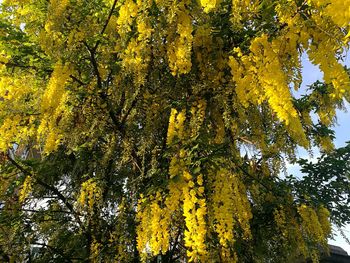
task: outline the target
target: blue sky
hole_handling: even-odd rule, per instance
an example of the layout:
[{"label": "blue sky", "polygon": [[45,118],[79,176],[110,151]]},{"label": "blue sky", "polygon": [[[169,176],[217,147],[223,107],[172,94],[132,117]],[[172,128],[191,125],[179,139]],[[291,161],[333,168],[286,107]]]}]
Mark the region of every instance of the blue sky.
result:
[{"label": "blue sky", "polygon": [[[337,111],[337,124],[334,128],[336,137],[334,143],[337,148],[344,146],[346,141],[350,141],[350,106],[348,102],[345,105],[348,112],[344,111]],[[305,53],[302,58],[303,70],[303,81],[302,86],[300,92],[305,91],[306,87],[311,84],[318,80],[322,80],[323,76],[318,67],[309,62]],[[334,240],[330,240],[329,243],[339,246],[346,250],[350,255],[350,244],[347,244],[344,238],[341,237],[338,232],[338,235],[336,235]],[[299,156],[303,158],[307,158],[311,160],[315,160],[319,155],[318,149],[313,149],[313,156],[310,156],[306,150],[302,149],[298,149]],[[294,174],[300,174],[299,169],[296,165],[288,165],[288,172]],[[345,53],[345,59],[344,64],[350,67],[350,55]],[[348,239],[350,239],[350,224],[343,230]]]}]

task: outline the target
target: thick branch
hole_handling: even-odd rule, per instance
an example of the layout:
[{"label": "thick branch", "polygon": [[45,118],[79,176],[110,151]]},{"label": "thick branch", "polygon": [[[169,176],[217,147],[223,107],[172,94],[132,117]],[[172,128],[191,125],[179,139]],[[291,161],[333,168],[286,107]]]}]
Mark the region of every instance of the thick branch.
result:
[{"label": "thick branch", "polygon": [[27,209],[22,208],[20,209],[13,209],[1,207],[0,210],[1,211],[18,211],[34,213],[48,212],[51,213],[56,213],[73,214],[69,211],[57,210],[43,210]]},{"label": "thick branch", "polygon": [[[102,37],[107,27],[112,15],[114,11],[116,6],[117,0],[114,0],[113,4],[110,11],[106,21],[105,22],[105,23],[100,34]],[[101,41],[99,40],[98,40],[95,45],[93,49],[94,51],[98,49],[97,48]]]},{"label": "thick branch", "polygon": [[79,224],[81,227],[82,225],[82,223],[77,212],[75,211],[73,206],[61,192],[56,188],[37,178],[34,178],[33,175],[32,173],[23,167],[17,162],[13,159],[11,157],[8,153],[7,156],[7,157],[10,162],[19,170],[24,174],[31,177],[35,179],[35,180],[38,184],[42,186],[56,195],[57,195],[58,199],[61,200],[71,213],[72,213]]},{"label": "thick branch", "polygon": [[[30,65],[23,65],[10,62],[6,63],[1,61],[0,62],[1,65],[5,65],[7,67],[11,67],[15,68],[15,67],[27,69],[33,69],[37,71],[41,70],[38,68],[38,67]],[[76,77],[72,75],[70,75],[70,78],[78,83],[83,86],[87,85]],[[40,69],[48,73],[50,74],[54,71],[52,69]]]},{"label": "thick branch", "polygon": [[101,91],[102,89],[102,81],[101,76],[99,72],[98,65],[96,58],[96,56],[95,49],[90,48],[88,44],[85,41],[83,42],[85,46],[89,52],[90,56],[90,60],[92,64],[94,72],[96,76],[97,86]]}]

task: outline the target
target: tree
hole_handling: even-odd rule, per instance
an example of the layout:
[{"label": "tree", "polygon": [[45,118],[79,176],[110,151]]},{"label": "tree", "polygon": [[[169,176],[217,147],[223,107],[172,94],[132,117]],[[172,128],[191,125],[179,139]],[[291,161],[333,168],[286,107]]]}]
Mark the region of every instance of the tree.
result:
[{"label": "tree", "polygon": [[[210,1],[127,0],[123,1],[89,0],[5,0],[1,5],[0,64],[0,138],[1,160],[0,251],[3,261],[58,262],[137,262],[141,261],[246,262],[294,262],[296,258],[311,257],[316,263],[320,247],[325,247],[330,234],[329,205],[300,197],[296,183],[279,179],[284,160],[295,160],[295,147],[320,146],[323,151],[332,150],[332,133],[330,129],[335,120],[335,110],[342,107],[344,99],[349,100],[349,76],[340,62],[349,43],[349,1],[310,0]],[[307,95],[299,98],[292,92],[301,86],[301,56],[305,52],[309,60],[323,71],[325,83],[312,85]],[[315,112],[319,120],[313,121],[310,116]]]},{"label": "tree", "polygon": [[304,202],[312,203],[315,206],[322,204],[329,210],[332,222],[337,226],[341,228],[350,223],[350,195],[350,176],[349,172],[350,156],[350,142],[348,142],[346,146],[335,150],[318,158],[316,163],[313,163],[305,159],[301,159],[296,162],[301,166],[301,171],[305,175],[301,178],[297,178],[294,176],[289,176],[287,181],[293,191],[293,196],[297,198],[304,199]]}]

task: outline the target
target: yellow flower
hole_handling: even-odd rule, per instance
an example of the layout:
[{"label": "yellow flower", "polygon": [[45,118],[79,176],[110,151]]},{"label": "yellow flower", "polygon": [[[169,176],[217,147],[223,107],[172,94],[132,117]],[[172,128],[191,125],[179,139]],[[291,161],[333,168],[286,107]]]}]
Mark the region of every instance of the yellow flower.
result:
[{"label": "yellow flower", "polygon": [[27,176],[24,181],[19,193],[19,203],[23,203],[24,201],[28,196],[31,193],[32,189],[32,180],[31,176]]}]

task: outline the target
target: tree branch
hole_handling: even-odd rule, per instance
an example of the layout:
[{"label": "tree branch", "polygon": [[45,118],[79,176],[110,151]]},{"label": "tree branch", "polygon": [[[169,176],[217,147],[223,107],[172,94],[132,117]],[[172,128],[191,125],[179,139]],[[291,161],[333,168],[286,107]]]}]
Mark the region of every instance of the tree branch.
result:
[{"label": "tree branch", "polygon": [[7,157],[10,162],[19,170],[24,174],[31,177],[35,179],[36,182],[43,187],[57,195],[58,199],[61,200],[68,209],[73,215],[74,217],[77,221],[79,225],[83,228],[83,225],[81,221],[77,212],[75,211],[73,206],[61,192],[56,188],[39,179],[40,178],[34,178],[34,177],[32,173],[23,167],[10,156],[10,154],[7,154]]},{"label": "tree branch", "polygon": [[55,253],[59,254],[60,256],[64,258],[65,262],[74,262],[71,260],[82,260],[82,258],[73,258],[65,256],[64,252],[60,249],[54,247],[46,244],[44,243],[35,242],[31,242],[31,245],[35,245],[43,247],[45,247],[47,248]]},{"label": "tree branch", "polygon": [[43,210],[27,209],[23,209],[25,208],[19,209],[13,209],[1,207],[0,210],[1,211],[18,211],[27,212],[36,213],[45,212],[56,213],[73,214],[69,211],[57,210]]},{"label": "tree branch", "polygon": [[[33,69],[37,71],[41,70],[38,68],[39,67],[28,65],[24,65],[13,63],[7,63],[0,61],[0,64],[3,65],[15,68],[15,67],[27,69]],[[78,83],[83,86],[87,85],[76,77],[72,75],[70,75],[70,78]],[[53,71],[52,69],[40,69],[47,73],[51,74]]]},{"label": "tree branch", "polygon": [[[110,11],[106,21],[100,34],[102,36],[104,33],[107,27],[111,17],[113,13],[116,6],[117,0],[114,0],[113,4]],[[101,41],[99,40],[98,40],[95,45],[93,49],[94,51],[98,49],[97,48]]]},{"label": "tree branch", "polygon": [[92,64],[94,72],[96,76],[97,86],[101,91],[102,88],[102,81],[100,73],[99,74],[98,64],[96,60],[95,53],[95,49],[90,48],[86,41],[83,42],[83,43],[89,52],[90,56],[90,60]]}]

